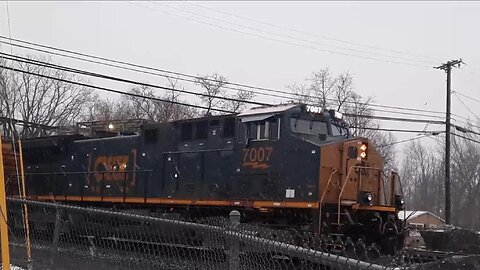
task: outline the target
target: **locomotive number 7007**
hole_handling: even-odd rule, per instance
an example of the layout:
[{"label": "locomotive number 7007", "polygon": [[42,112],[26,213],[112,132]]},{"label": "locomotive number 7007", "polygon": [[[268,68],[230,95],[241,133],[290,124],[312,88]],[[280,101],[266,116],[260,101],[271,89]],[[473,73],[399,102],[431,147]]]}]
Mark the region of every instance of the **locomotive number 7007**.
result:
[{"label": "locomotive number 7007", "polygon": [[243,149],[244,153],[243,162],[268,162],[272,151],[274,147],[261,147],[257,148],[249,148]]}]

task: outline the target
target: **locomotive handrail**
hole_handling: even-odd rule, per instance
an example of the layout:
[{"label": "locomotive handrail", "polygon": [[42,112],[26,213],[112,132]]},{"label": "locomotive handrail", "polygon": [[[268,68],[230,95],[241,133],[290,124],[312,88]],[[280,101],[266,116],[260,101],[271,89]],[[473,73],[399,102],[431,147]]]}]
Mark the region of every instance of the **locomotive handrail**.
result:
[{"label": "locomotive handrail", "polygon": [[319,230],[318,228],[319,233],[321,233],[321,229],[322,209],[323,201],[329,186],[331,182],[331,180],[333,176],[337,171],[336,168],[331,174],[324,190],[319,202]]},{"label": "locomotive handrail", "polygon": [[358,166],[351,166],[349,170],[347,175],[346,175],[344,183],[342,185],[341,191],[340,191],[338,199],[337,218],[337,223],[340,224],[340,217],[341,203],[341,199],[344,190],[348,181],[349,176],[352,170],[352,169],[356,168],[367,169],[373,169],[381,171],[381,169],[379,168],[374,167]]},{"label": "locomotive handrail", "polygon": [[163,152],[162,155],[175,154],[183,154],[196,153],[215,152],[227,151],[234,150],[234,147],[230,147],[232,148],[227,148],[209,149],[200,149],[196,150],[178,151],[171,151]]},{"label": "locomotive handrail", "polygon": [[326,194],[326,192],[331,182],[333,176],[337,171],[338,170],[334,170],[331,174],[328,181],[327,182],[325,189],[323,192],[323,193],[320,200],[320,206],[323,202],[323,200]]},{"label": "locomotive handrail", "polygon": [[[135,170],[117,171],[85,171],[65,172],[49,172],[29,173],[25,173],[26,176],[37,175],[65,175],[84,174],[91,174],[110,173],[123,173],[142,172],[153,172],[153,170],[149,169],[137,170],[139,169]],[[8,176],[21,176],[16,174],[12,174]]]}]

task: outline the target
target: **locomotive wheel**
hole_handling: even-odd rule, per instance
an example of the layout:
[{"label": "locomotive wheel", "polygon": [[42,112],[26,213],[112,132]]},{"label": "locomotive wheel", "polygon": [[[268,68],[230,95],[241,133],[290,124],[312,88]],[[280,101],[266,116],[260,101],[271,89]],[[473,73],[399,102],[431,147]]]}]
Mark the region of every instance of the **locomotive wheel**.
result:
[{"label": "locomotive wheel", "polygon": [[372,260],[378,259],[381,255],[380,250],[376,244],[374,243],[372,243],[367,249],[367,255],[369,259],[374,259]]},{"label": "locomotive wheel", "polygon": [[367,249],[363,240],[361,238],[357,240],[355,244],[355,252],[358,259],[362,260],[366,259]]}]

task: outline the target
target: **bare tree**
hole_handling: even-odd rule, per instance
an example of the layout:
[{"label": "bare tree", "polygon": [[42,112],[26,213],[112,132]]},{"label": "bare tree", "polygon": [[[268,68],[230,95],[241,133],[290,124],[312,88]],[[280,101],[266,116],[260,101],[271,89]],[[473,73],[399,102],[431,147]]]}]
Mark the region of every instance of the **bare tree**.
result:
[{"label": "bare tree", "polygon": [[87,114],[81,119],[84,121],[98,121],[121,120],[125,120],[135,118],[129,113],[132,111],[129,103],[122,99],[118,100],[110,99],[102,99],[96,95],[92,102],[87,105],[89,109]]},{"label": "bare tree", "polygon": [[440,169],[442,164],[433,148],[428,148],[417,142],[412,142],[405,151],[405,159],[402,168],[401,174],[406,191],[408,207],[413,207],[413,209],[423,210],[427,210],[440,215],[443,205],[443,181],[438,180],[443,178],[442,173]]},{"label": "bare tree", "polygon": [[[58,70],[26,63],[14,62],[13,67],[32,73],[31,74],[2,70],[0,73],[0,80],[1,84],[0,95],[1,107],[5,108],[5,116],[19,118],[22,120],[46,126],[59,126],[72,124],[82,113],[84,109],[84,105],[91,100],[91,93],[89,89],[62,81],[38,76],[32,74],[38,74],[63,80],[74,81],[79,81],[75,76],[63,71]],[[31,125],[20,128],[16,126],[11,127],[15,136],[30,137],[45,135],[46,131],[38,126]],[[49,62],[49,59],[39,59],[45,62]]]},{"label": "bare tree", "polygon": [[[424,146],[418,142],[411,143],[406,150],[404,159],[402,165],[401,175],[405,186],[407,199],[407,205],[410,209],[430,211],[444,217],[443,210],[445,206],[444,201],[444,180],[445,148],[444,141],[440,141],[436,148]],[[480,212],[476,211],[480,205],[480,167],[478,161],[480,158],[480,144],[477,143],[478,138],[468,133],[464,135],[471,140],[455,137],[452,140],[451,173],[451,190],[452,224],[476,230],[480,230]]]},{"label": "bare tree", "polygon": [[226,92],[223,86],[227,84],[227,79],[223,76],[215,73],[211,75],[199,76],[196,79],[196,83],[200,85],[203,89],[203,94],[206,94],[200,98],[207,108],[207,111],[204,113],[207,115],[211,114],[211,109],[220,107],[222,104],[222,99],[219,99],[226,96]]},{"label": "bare tree", "polygon": [[368,138],[373,141],[385,161],[385,169],[392,169],[396,167],[394,155],[394,145],[395,137],[390,133],[384,133],[378,130],[379,124],[368,117],[360,117],[363,116],[372,116],[374,113],[370,105],[374,99],[370,97],[365,98],[355,92],[352,73],[346,72],[335,76],[327,69],[323,69],[317,72],[314,72],[310,78],[306,79],[304,83],[298,85],[294,84],[289,87],[293,91],[296,96],[296,102],[305,103],[323,108],[323,110],[332,109],[345,113],[345,120],[349,126],[353,135]]},{"label": "bare tree", "polygon": [[180,99],[180,94],[177,90],[179,86],[176,80],[168,80],[167,87],[172,89],[165,92],[159,92],[163,90],[154,89],[146,85],[134,86],[128,92],[136,95],[122,95],[120,99],[116,100],[103,99],[98,99],[90,105],[90,114],[87,121],[98,120],[118,120],[141,119],[150,120],[156,122],[165,122],[194,117],[197,113],[196,109],[176,103],[187,103]]},{"label": "bare tree", "polygon": [[230,100],[224,101],[224,103],[223,108],[227,110],[235,112],[239,112],[245,109],[246,105],[245,101],[251,100],[255,95],[252,91],[248,91],[239,89],[236,93],[229,97],[235,100]]},{"label": "bare tree", "polygon": [[[211,75],[197,76],[196,83],[202,87],[204,96],[201,97],[202,102],[207,108],[205,114],[208,115],[212,114],[212,109],[216,108],[220,109],[227,110],[234,112],[238,112],[245,109],[246,105],[245,101],[250,100],[255,97],[254,92],[246,90],[240,89],[236,90],[236,92],[232,94],[227,94],[226,89],[223,87],[228,84],[228,80],[223,76],[215,73]],[[226,98],[231,100],[224,99]]]},{"label": "bare tree", "polygon": [[[464,227],[468,227],[474,229],[480,229],[480,212],[471,210],[480,208],[480,199],[478,195],[480,192],[480,165],[478,161],[480,158],[480,145],[475,142],[455,137],[452,141],[452,158],[451,162],[452,168],[451,182],[452,214],[452,221],[456,224]],[[472,139],[479,140],[470,134],[464,134]]]},{"label": "bare tree", "polygon": [[[315,99],[313,94],[312,93],[312,88],[308,85],[306,83],[302,83],[298,84],[297,83],[293,83],[292,85],[287,86],[294,94],[296,96],[295,101],[305,104],[311,104],[316,103],[314,99]],[[322,108],[324,108],[323,106],[322,104]],[[326,105],[326,103],[323,104]]]}]

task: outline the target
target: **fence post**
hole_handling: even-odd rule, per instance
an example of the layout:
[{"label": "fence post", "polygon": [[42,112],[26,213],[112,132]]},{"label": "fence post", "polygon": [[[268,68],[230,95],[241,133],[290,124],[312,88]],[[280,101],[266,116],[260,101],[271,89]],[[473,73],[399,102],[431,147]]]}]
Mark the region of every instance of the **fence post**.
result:
[{"label": "fence post", "polygon": [[[227,240],[227,244],[229,244],[228,254],[229,260],[229,269],[232,270],[236,270],[240,268],[240,263],[239,259],[240,251],[240,245],[239,240],[234,237],[228,237]],[[230,212],[229,216],[231,228],[235,229],[240,223],[240,219],[241,215],[239,211],[235,210],[234,210]]]},{"label": "fence post", "polygon": [[3,155],[2,151],[3,145],[2,140],[0,134],[0,208],[1,212],[0,221],[0,236],[1,244],[2,266],[2,270],[10,270],[10,259],[9,244],[8,231],[7,216],[6,197],[4,175],[3,159]]},{"label": "fence post", "polygon": [[63,213],[63,209],[59,207],[56,207],[56,215],[55,219],[53,236],[52,245],[51,263],[53,266],[56,252],[57,252],[59,243],[62,224],[61,220]]},{"label": "fence post", "polygon": [[[23,217],[25,229],[26,237],[26,243],[27,265],[27,269],[32,269],[31,249],[30,236],[29,218],[28,213],[28,208],[26,203],[24,203],[23,206]],[[25,178],[24,166],[23,157],[23,151],[22,142],[19,138],[18,143],[20,165],[22,192],[21,196],[24,200],[27,198]]]}]

